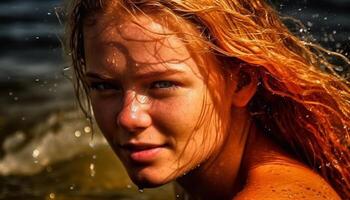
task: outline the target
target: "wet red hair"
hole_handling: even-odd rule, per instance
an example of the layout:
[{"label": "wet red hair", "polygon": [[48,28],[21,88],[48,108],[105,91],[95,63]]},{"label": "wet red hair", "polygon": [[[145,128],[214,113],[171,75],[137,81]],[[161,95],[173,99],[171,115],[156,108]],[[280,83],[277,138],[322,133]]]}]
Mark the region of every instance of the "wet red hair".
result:
[{"label": "wet red hair", "polygon": [[335,66],[331,61],[335,59],[349,66],[349,60],[340,54],[330,52],[308,41],[304,41],[293,35],[282,22],[278,13],[262,0],[251,1],[247,0],[122,0],[105,2],[93,0],[76,0],[70,2],[68,25],[68,50],[71,54],[76,80],[75,88],[82,108],[88,115],[90,103],[84,104],[83,96],[87,94],[87,88],[84,81],[85,62],[83,40],[83,20],[102,8],[107,12],[113,12],[113,7],[122,8],[132,15],[141,12],[156,13],[162,13],[174,20],[194,27],[200,34],[191,38],[200,41],[201,46],[194,48],[194,52],[206,49],[218,57],[224,58],[226,69],[239,67],[240,71],[248,77],[260,80],[257,92],[249,105],[250,112],[258,126],[266,135],[279,141],[283,146],[287,146],[297,157],[325,178],[333,187],[343,199],[350,199],[350,156],[349,151],[350,145],[350,83],[343,77],[335,72]]}]

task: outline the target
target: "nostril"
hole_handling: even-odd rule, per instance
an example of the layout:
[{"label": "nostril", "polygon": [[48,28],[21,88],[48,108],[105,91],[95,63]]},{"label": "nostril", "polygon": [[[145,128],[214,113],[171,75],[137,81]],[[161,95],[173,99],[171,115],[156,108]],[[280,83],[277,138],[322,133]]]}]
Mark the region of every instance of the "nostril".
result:
[{"label": "nostril", "polygon": [[147,109],[142,109],[141,106],[143,106],[135,101],[133,101],[127,105],[126,104],[118,114],[117,118],[117,122],[118,126],[127,131],[130,132],[148,127],[151,123],[151,117],[147,111]]}]

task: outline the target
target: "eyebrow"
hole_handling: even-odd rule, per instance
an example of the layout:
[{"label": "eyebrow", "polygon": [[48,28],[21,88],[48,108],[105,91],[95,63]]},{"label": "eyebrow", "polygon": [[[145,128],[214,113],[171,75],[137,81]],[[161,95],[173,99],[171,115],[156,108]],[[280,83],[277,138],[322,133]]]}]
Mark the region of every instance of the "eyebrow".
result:
[{"label": "eyebrow", "polygon": [[84,75],[86,78],[90,78],[104,80],[111,80],[114,79],[110,76],[106,76],[108,75],[101,74],[97,72],[91,71],[86,72]]},{"label": "eyebrow", "polygon": [[[174,75],[181,74],[185,74],[186,72],[181,70],[175,69],[167,69],[165,70],[155,70],[151,71],[151,69],[149,72],[137,73],[135,75],[131,76],[136,79],[148,79],[153,78],[158,76],[161,77]],[[90,73],[89,71],[85,73],[85,77],[99,79],[103,80],[107,80],[114,79],[110,76],[108,76],[100,74],[101,73],[91,71]]]},{"label": "eyebrow", "polygon": [[147,79],[159,76],[159,77],[164,76],[168,76],[180,74],[185,74],[185,71],[176,69],[173,69],[169,68],[171,69],[161,70],[156,70],[140,73],[136,73],[133,77],[137,79]]}]

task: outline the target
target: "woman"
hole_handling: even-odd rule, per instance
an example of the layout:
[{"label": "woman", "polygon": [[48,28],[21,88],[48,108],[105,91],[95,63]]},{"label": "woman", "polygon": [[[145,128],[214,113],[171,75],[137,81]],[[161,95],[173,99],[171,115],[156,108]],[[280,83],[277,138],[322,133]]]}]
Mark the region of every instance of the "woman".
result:
[{"label": "woman", "polygon": [[[89,117],[91,104],[97,124],[124,165],[134,183],[141,188],[159,186],[174,180],[180,185],[191,199],[341,199],[350,199],[349,141],[350,113],[350,93],[349,82],[335,73],[332,64],[327,61],[326,56],[332,54],[310,43],[302,41],[291,34],[278,18],[278,14],[264,1],[232,0],[120,0],[108,1],[76,0],[69,4],[68,35],[69,45],[76,77],[76,89],[82,109]],[[334,55],[348,62],[345,57]]]}]

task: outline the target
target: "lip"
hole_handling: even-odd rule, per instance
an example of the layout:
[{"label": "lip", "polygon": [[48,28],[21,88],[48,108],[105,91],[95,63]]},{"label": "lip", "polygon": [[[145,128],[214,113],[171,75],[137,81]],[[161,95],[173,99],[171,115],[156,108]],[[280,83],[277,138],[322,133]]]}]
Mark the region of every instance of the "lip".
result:
[{"label": "lip", "polygon": [[164,145],[155,144],[145,143],[128,143],[120,146],[128,153],[128,155],[132,161],[141,163],[150,162],[154,160],[160,152],[164,149]]}]

